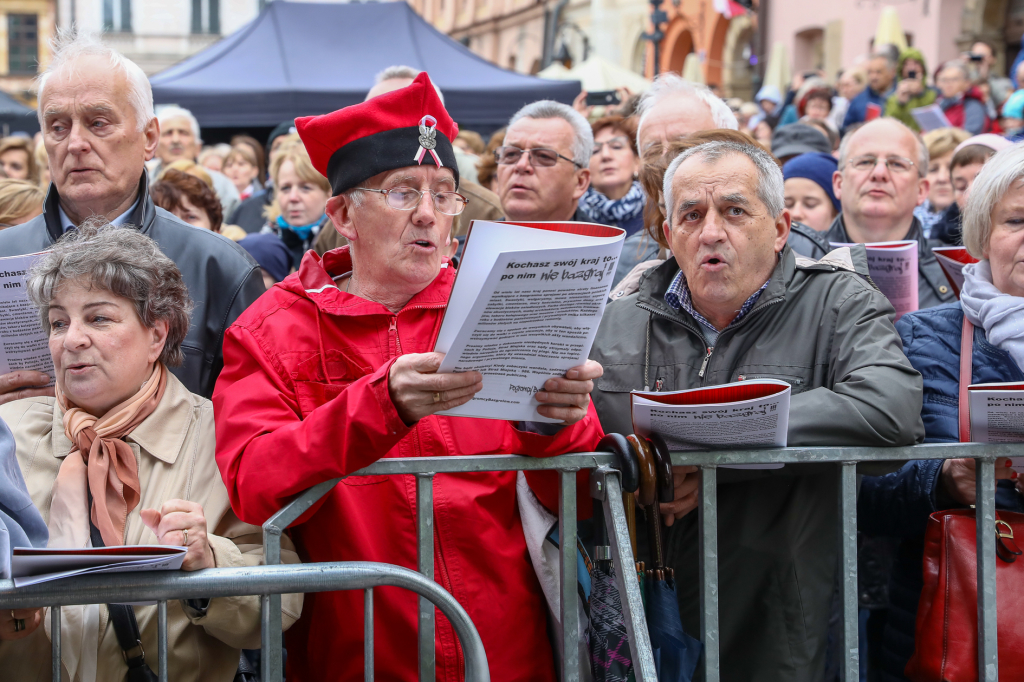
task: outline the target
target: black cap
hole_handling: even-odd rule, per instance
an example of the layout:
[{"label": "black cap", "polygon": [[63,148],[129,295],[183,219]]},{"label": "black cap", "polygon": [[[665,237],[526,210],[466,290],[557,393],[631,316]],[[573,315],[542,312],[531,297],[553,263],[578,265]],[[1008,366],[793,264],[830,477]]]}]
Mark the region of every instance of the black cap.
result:
[{"label": "black cap", "polygon": [[795,123],[777,128],[773,133],[771,147],[772,154],[780,159],[806,153],[831,153],[831,143],[824,133],[812,126],[800,123]]}]

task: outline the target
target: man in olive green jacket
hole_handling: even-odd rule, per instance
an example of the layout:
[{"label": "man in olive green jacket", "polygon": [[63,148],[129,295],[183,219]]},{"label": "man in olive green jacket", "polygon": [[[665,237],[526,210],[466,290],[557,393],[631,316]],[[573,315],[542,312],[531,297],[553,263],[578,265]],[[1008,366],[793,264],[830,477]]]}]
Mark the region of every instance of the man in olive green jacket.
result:
[{"label": "man in olive green jacket", "polygon": [[[670,210],[664,229],[675,257],[643,275],[638,292],[608,305],[591,356],[605,367],[592,395],[605,432],[631,433],[630,390],[671,391],[758,378],[782,379],[792,385],[788,445],[906,446],[923,440],[921,378],[903,354],[900,339],[892,324],[893,307],[860,272],[867,272],[864,247],[842,248],[819,262],[797,256],[786,244],[791,219],[784,209],[781,173],[768,155],[756,147],[715,141],[680,154],[666,172],[664,197]],[[837,575],[838,474],[834,464],[789,465],[777,470],[720,470],[718,482],[721,678],[724,682],[817,681],[823,676],[829,610]],[[665,543],[667,564],[675,568],[684,627],[696,635],[699,622],[697,513],[697,474],[691,466],[674,468],[675,501],[661,507],[669,530]]]}]

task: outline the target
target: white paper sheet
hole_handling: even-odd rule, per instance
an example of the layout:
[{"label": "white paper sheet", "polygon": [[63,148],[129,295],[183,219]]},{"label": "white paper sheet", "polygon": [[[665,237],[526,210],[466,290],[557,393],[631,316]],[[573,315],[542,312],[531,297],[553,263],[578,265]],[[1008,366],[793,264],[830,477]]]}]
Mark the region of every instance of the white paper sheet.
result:
[{"label": "white paper sheet", "polygon": [[583,363],[588,357],[612,285],[624,233],[616,228],[613,237],[595,237],[532,228],[515,224],[475,221],[434,350],[447,354],[438,372],[480,371],[484,377],[482,390],[468,403],[440,414],[519,421],[556,422],[537,413],[538,402],[533,398],[547,380]]},{"label": "white paper sheet", "polygon": [[3,313],[0,317],[0,375],[19,370],[35,370],[48,374],[53,380],[54,370],[47,343],[47,337],[42,328],[38,311],[28,300],[26,281],[28,272],[32,266],[44,254],[38,253],[29,255],[0,258],[0,309]]},{"label": "white paper sheet", "polygon": [[[915,311],[919,309],[918,272],[918,242],[913,240],[870,243],[865,244],[870,277],[894,307],[897,321],[904,313]],[[848,247],[854,244],[833,242],[833,248]]]},{"label": "white paper sheet", "polygon": [[939,104],[938,103],[912,109],[910,113],[921,130],[921,132],[926,132],[940,128],[953,127]]},{"label": "white paper sheet", "polygon": [[[983,443],[1024,443],[1024,385],[1016,383],[990,383],[988,384],[973,384],[968,387],[971,433],[971,441]],[[1019,473],[1024,473],[1024,456],[1011,458],[1013,468]]]},{"label": "white paper sheet", "polygon": [[12,572],[15,586],[20,587],[83,574],[150,571],[159,570],[179,570],[187,551],[185,547],[154,545],[129,546],[75,549],[49,548],[14,548],[12,560]]},{"label": "white paper sheet", "polygon": [[[786,447],[791,386],[780,380],[764,379],[665,393],[657,393],[634,391],[632,395],[632,419],[635,433],[646,437],[655,432],[663,437],[671,450],[693,450],[766,447]],[[785,465],[774,464],[732,465],[723,468],[752,469],[776,469]]]}]

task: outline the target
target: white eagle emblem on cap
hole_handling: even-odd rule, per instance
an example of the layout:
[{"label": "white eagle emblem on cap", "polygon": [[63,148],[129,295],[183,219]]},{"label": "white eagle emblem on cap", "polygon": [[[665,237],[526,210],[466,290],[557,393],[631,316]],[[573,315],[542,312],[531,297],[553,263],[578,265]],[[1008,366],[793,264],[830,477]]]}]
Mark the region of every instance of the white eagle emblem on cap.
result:
[{"label": "white eagle emblem on cap", "polygon": [[431,154],[438,168],[443,167],[443,165],[435,150],[437,142],[436,137],[437,133],[436,128],[437,121],[433,116],[427,115],[422,117],[419,123],[419,133],[418,141],[420,146],[414,158],[417,164],[422,164],[424,158],[427,152]]}]

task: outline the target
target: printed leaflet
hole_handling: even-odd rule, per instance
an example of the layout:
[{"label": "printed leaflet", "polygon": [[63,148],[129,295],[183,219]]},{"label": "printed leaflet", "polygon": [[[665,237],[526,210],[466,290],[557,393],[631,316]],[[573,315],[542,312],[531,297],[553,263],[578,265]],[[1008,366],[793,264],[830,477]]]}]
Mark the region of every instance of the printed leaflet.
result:
[{"label": "printed leaflet", "polygon": [[[864,244],[867,254],[868,267],[870,276],[879,289],[888,299],[896,311],[895,319],[899,319],[903,314],[917,310],[919,305],[918,282],[918,255],[919,245],[916,240],[881,242]],[[833,248],[852,247],[853,244],[832,242]]]},{"label": "printed leaflet", "polygon": [[0,375],[19,370],[35,370],[53,376],[54,372],[46,335],[42,329],[38,311],[28,300],[26,283],[28,272],[32,266],[43,254],[38,254],[0,258],[0,308],[5,312],[0,317]]},{"label": "printed leaflet", "polygon": [[[662,393],[632,391],[632,419],[635,434],[646,436],[656,432],[663,437],[671,450],[693,450],[759,447],[786,447],[791,388],[787,382],[771,379],[736,382],[717,386]],[[755,465],[734,465],[726,468],[780,469],[783,464],[759,464]]]},{"label": "printed leaflet", "polygon": [[446,355],[439,372],[481,371],[484,388],[470,402],[441,414],[520,421],[554,422],[536,412],[539,403],[532,397],[550,379],[587,360],[605,306],[625,234],[620,228],[584,223],[543,223],[521,224],[474,221],[434,349]]},{"label": "printed leaflet", "polygon": [[[1010,382],[1006,383],[973,384],[968,387],[970,417],[971,441],[985,443],[1024,443],[1024,384]],[[1012,457],[1012,467],[1019,473],[1024,473],[1024,457]]]}]

